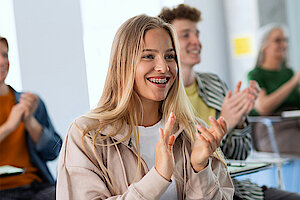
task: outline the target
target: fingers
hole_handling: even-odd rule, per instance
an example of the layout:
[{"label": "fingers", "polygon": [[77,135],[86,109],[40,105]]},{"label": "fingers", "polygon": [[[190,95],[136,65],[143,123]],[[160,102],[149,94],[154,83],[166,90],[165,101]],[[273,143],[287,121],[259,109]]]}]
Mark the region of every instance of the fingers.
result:
[{"label": "fingers", "polygon": [[234,93],[235,94],[240,92],[240,90],[242,82],[240,81],[239,81],[236,86]]},{"label": "fingers", "polygon": [[170,113],[170,114],[164,130],[161,127],[159,130],[159,141],[163,144],[164,144],[170,148],[172,148],[173,145],[175,140],[175,136],[170,136],[174,125],[175,123],[175,116],[173,112]]},{"label": "fingers", "polygon": [[171,137],[170,135],[168,146],[170,152],[172,152],[172,149],[175,141],[175,137],[173,134]]},{"label": "fingers", "polygon": [[38,97],[36,95],[26,92],[28,93],[25,93],[21,94],[20,103],[26,103],[24,104],[30,107],[30,109],[34,109],[37,105],[38,101]]},{"label": "fingers", "polygon": [[248,102],[248,109],[247,109],[245,114],[247,114],[247,116],[254,107],[254,102]]},{"label": "fingers", "polygon": [[234,105],[239,104],[242,99],[246,99],[247,95],[246,93],[240,92],[238,93],[236,93],[233,95],[232,96],[229,100],[233,106]]},{"label": "fingers", "polygon": [[159,142],[162,144],[164,144],[164,132],[162,128],[160,128],[159,131]]},{"label": "fingers", "polygon": [[217,120],[212,117],[209,117],[209,120],[212,125],[212,128],[211,126],[210,130],[215,137],[219,145],[219,141],[220,143],[223,137],[226,133],[227,132],[223,130]]},{"label": "fingers", "polygon": [[175,116],[173,112],[171,112],[169,116],[168,120],[165,126],[165,128],[163,132],[164,132],[164,139],[166,142],[167,143],[168,143],[170,135],[172,131],[173,127],[175,123]]},{"label": "fingers", "polygon": [[257,82],[253,80],[250,80],[249,83],[249,88],[253,88],[254,89],[258,92],[260,91],[260,88]]},{"label": "fingers", "polygon": [[247,103],[247,94],[243,93],[240,92],[240,93],[234,95],[229,99],[225,99],[222,106],[222,112],[224,112],[224,109],[226,113],[231,113],[239,111],[239,109],[245,104],[243,103]]},{"label": "fingers", "polygon": [[259,94],[260,90],[260,88],[257,82],[253,80],[250,80],[249,83],[249,87],[243,90],[243,92],[247,93],[248,95],[248,99],[252,100],[252,101],[256,100]]},{"label": "fingers", "polygon": [[242,92],[246,94],[247,94],[247,99],[250,99],[248,100],[253,101],[257,99],[259,92],[257,89],[253,88],[249,88],[251,87],[244,89]]},{"label": "fingers", "polygon": [[202,133],[201,135],[208,141],[211,143],[214,142],[216,142],[219,147],[219,145],[223,137],[226,133],[227,131],[227,127],[225,119],[222,117],[219,118],[218,121],[212,117],[209,117],[209,120],[212,125],[212,127],[208,130],[200,125],[197,125],[197,129]]},{"label": "fingers", "polygon": [[[200,138],[203,137],[205,141],[206,142],[208,143],[210,148],[209,150],[212,151],[217,148],[217,143],[218,143],[216,138],[213,136],[211,132],[202,126],[201,125],[197,125],[197,128],[199,132],[201,132],[201,134],[199,133],[196,133],[198,139],[202,139]],[[203,140],[202,142],[204,142]]]},{"label": "fingers", "polygon": [[220,125],[222,129],[225,133],[228,131],[227,124],[224,117],[222,116],[220,117],[219,118],[217,121]]},{"label": "fingers", "polygon": [[225,98],[226,99],[230,99],[231,97],[231,90],[229,90]]},{"label": "fingers", "polygon": [[29,102],[37,102],[38,101],[38,97],[35,95],[31,93],[27,92],[22,94],[21,95],[21,99]]},{"label": "fingers", "polygon": [[31,93],[27,92],[22,94],[21,93],[21,97],[19,103],[25,105],[27,109],[26,108],[25,116],[23,117],[27,118],[33,114],[37,108],[38,104],[38,97],[35,95]]},{"label": "fingers", "polygon": [[244,95],[240,98],[236,99],[239,101],[235,101],[235,103],[231,109],[238,113],[239,112],[243,109],[246,104],[247,108],[249,106],[247,106],[250,101],[247,97],[247,94]]}]

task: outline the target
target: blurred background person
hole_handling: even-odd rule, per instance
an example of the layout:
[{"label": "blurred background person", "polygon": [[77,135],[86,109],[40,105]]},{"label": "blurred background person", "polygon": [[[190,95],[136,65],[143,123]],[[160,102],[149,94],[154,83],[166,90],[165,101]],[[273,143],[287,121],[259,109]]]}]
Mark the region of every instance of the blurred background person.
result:
[{"label": "blurred background person", "polygon": [[[287,53],[288,46],[286,29],[281,24],[267,24],[259,29],[258,35],[259,49],[257,60],[255,68],[248,73],[248,80],[256,80],[261,88],[260,93],[255,104],[255,109],[250,113],[253,115],[259,115],[263,116],[274,115],[280,115],[282,111],[296,110],[300,110],[300,89],[299,85],[300,77],[300,70],[294,73],[292,69],[288,66]],[[299,146],[300,142],[300,118],[293,120],[286,120],[274,123],[275,136],[280,154],[281,153],[294,154],[300,155],[300,150]],[[261,123],[254,123],[254,134],[258,150],[272,152],[272,150],[266,127]]]},{"label": "blurred background person", "polygon": [[[201,55],[202,45],[199,39],[200,32],[196,26],[201,19],[201,12],[196,8],[181,4],[172,9],[164,8],[159,15],[160,18],[173,25],[176,30],[178,36],[180,49],[180,59],[184,85],[188,96],[195,109],[195,114],[209,124],[208,117],[212,116],[216,117],[223,116],[228,124],[229,131],[222,141],[221,148],[226,158],[231,159],[242,160],[246,159],[250,152],[251,148],[251,128],[246,119],[246,117],[254,105],[254,102],[259,92],[259,87],[255,81],[251,81],[248,87],[240,92],[241,82],[238,83],[234,92],[228,91],[225,83],[215,74],[211,73],[195,72],[193,69],[195,65],[201,63]],[[233,179],[235,187],[235,194],[234,199],[298,199],[300,198],[297,194],[291,193],[273,188],[262,187],[248,180],[240,181]]]},{"label": "blurred background person", "polygon": [[292,69],[288,67],[287,56],[287,50],[288,46],[286,33],[284,28],[278,24],[269,24],[259,29],[259,51],[255,68],[248,73],[248,80],[256,80],[261,88],[261,91],[258,97],[253,114],[262,115],[273,115],[280,114],[280,112],[288,110],[300,109],[300,97],[299,92],[300,70],[295,74]]},{"label": "blurred background person", "polygon": [[9,47],[6,38],[0,37],[0,155],[0,166],[7,165],[13,166],[26,169],[24,173],[19,175],[14,175],[7,177],[0,177],[0,196],[2,200],[21,199],[55,199],[55,182],[45,162],[55,159],[58,155],[62,142],[60,137],[55,131],[50,120],[45,106],[43,102],[38,96],[28,92],[24,93],[20,93],[16,91],[10,86],[5,84],[5,80],[7,76],[9,69],[8,51]]}]

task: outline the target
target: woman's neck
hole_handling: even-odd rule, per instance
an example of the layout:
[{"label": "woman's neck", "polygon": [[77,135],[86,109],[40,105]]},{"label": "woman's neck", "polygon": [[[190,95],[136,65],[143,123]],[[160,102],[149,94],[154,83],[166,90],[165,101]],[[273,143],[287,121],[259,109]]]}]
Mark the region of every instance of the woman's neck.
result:
[{"label": "woman's neck", "polygon": [[263,69],[272,70],[279,70],[281,68],[281,64],[282,60],[280,59],[272,58],[268,58],[266,57],[261,66]]},{"label": "woman's neck", "polygon": [[157,123],[161,118],[161,112],[160,114],[159,110],[161,103],[159,102],[155,103],[151,102],[143,102],[143,121],[138,124],[141,126],[145,126],[143,127],[151,126]]},{"label": "woman's neck", "polygon": [[4,83],[0,83],[0,96],[4,96],[5,95],[9,92],[9,87]]},{"label": "woman's neck", "polygon": [[183,66],[181,67],[182,73],[184,86],[186,87],[192,85],[195,81],[195,75],[193,69],[193,67]]}]

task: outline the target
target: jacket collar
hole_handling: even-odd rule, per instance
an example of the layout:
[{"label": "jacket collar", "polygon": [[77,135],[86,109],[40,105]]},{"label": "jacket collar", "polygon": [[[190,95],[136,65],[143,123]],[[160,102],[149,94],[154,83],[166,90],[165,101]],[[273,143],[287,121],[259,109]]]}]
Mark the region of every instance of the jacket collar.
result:
[{"label": "jacket collar", "polygon": [[204,94],[204,85],[200,77],[200,74],[196,72],[194,72],[195,74],[196,79],[198,86],[198,91],[199,95],[203,96]]},{"label": "jacket collar", "polygon": [[[206,83],[201,80],[201,76],[206,75],[203,73],[195,72],[195,75],[198,86],[198,94],[207,105],[215,109],[216,109],[217,113],[217,118],[220,114],[221,108],[222,107],[215,103],[217,102],[215,102],[211,101],[211,99],[207,94],[207,89],[205,88],[207,85],[207,83]],[[223,100],[221,95],[219,100],[216,100],[222,105]]]},{"label": "jacket collar", "polygon": [[21,93],[18,92],[13,88],[9,85],[8,84],[9,89],[13,91],[15,98],[17,104],[19,102]]}]

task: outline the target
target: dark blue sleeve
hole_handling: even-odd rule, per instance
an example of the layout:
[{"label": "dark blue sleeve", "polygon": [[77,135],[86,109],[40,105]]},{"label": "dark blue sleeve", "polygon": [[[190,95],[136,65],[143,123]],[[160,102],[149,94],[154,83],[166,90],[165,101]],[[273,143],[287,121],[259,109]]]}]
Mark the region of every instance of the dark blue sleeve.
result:
[{"label": "dark blue sleeve", "polygon": [[35,146],[35,148],[37,152],[41,159],[45,161],[54,160],[58,155],[60,151],[60,149],[62,145],[62,140],[58,133],[55,130],[48,115],[44,102],[39,98],[38,107],[35,113],[34,112],[34,116],[38,122],[42,125],[43,129],[40,137],[38,141]]}]

